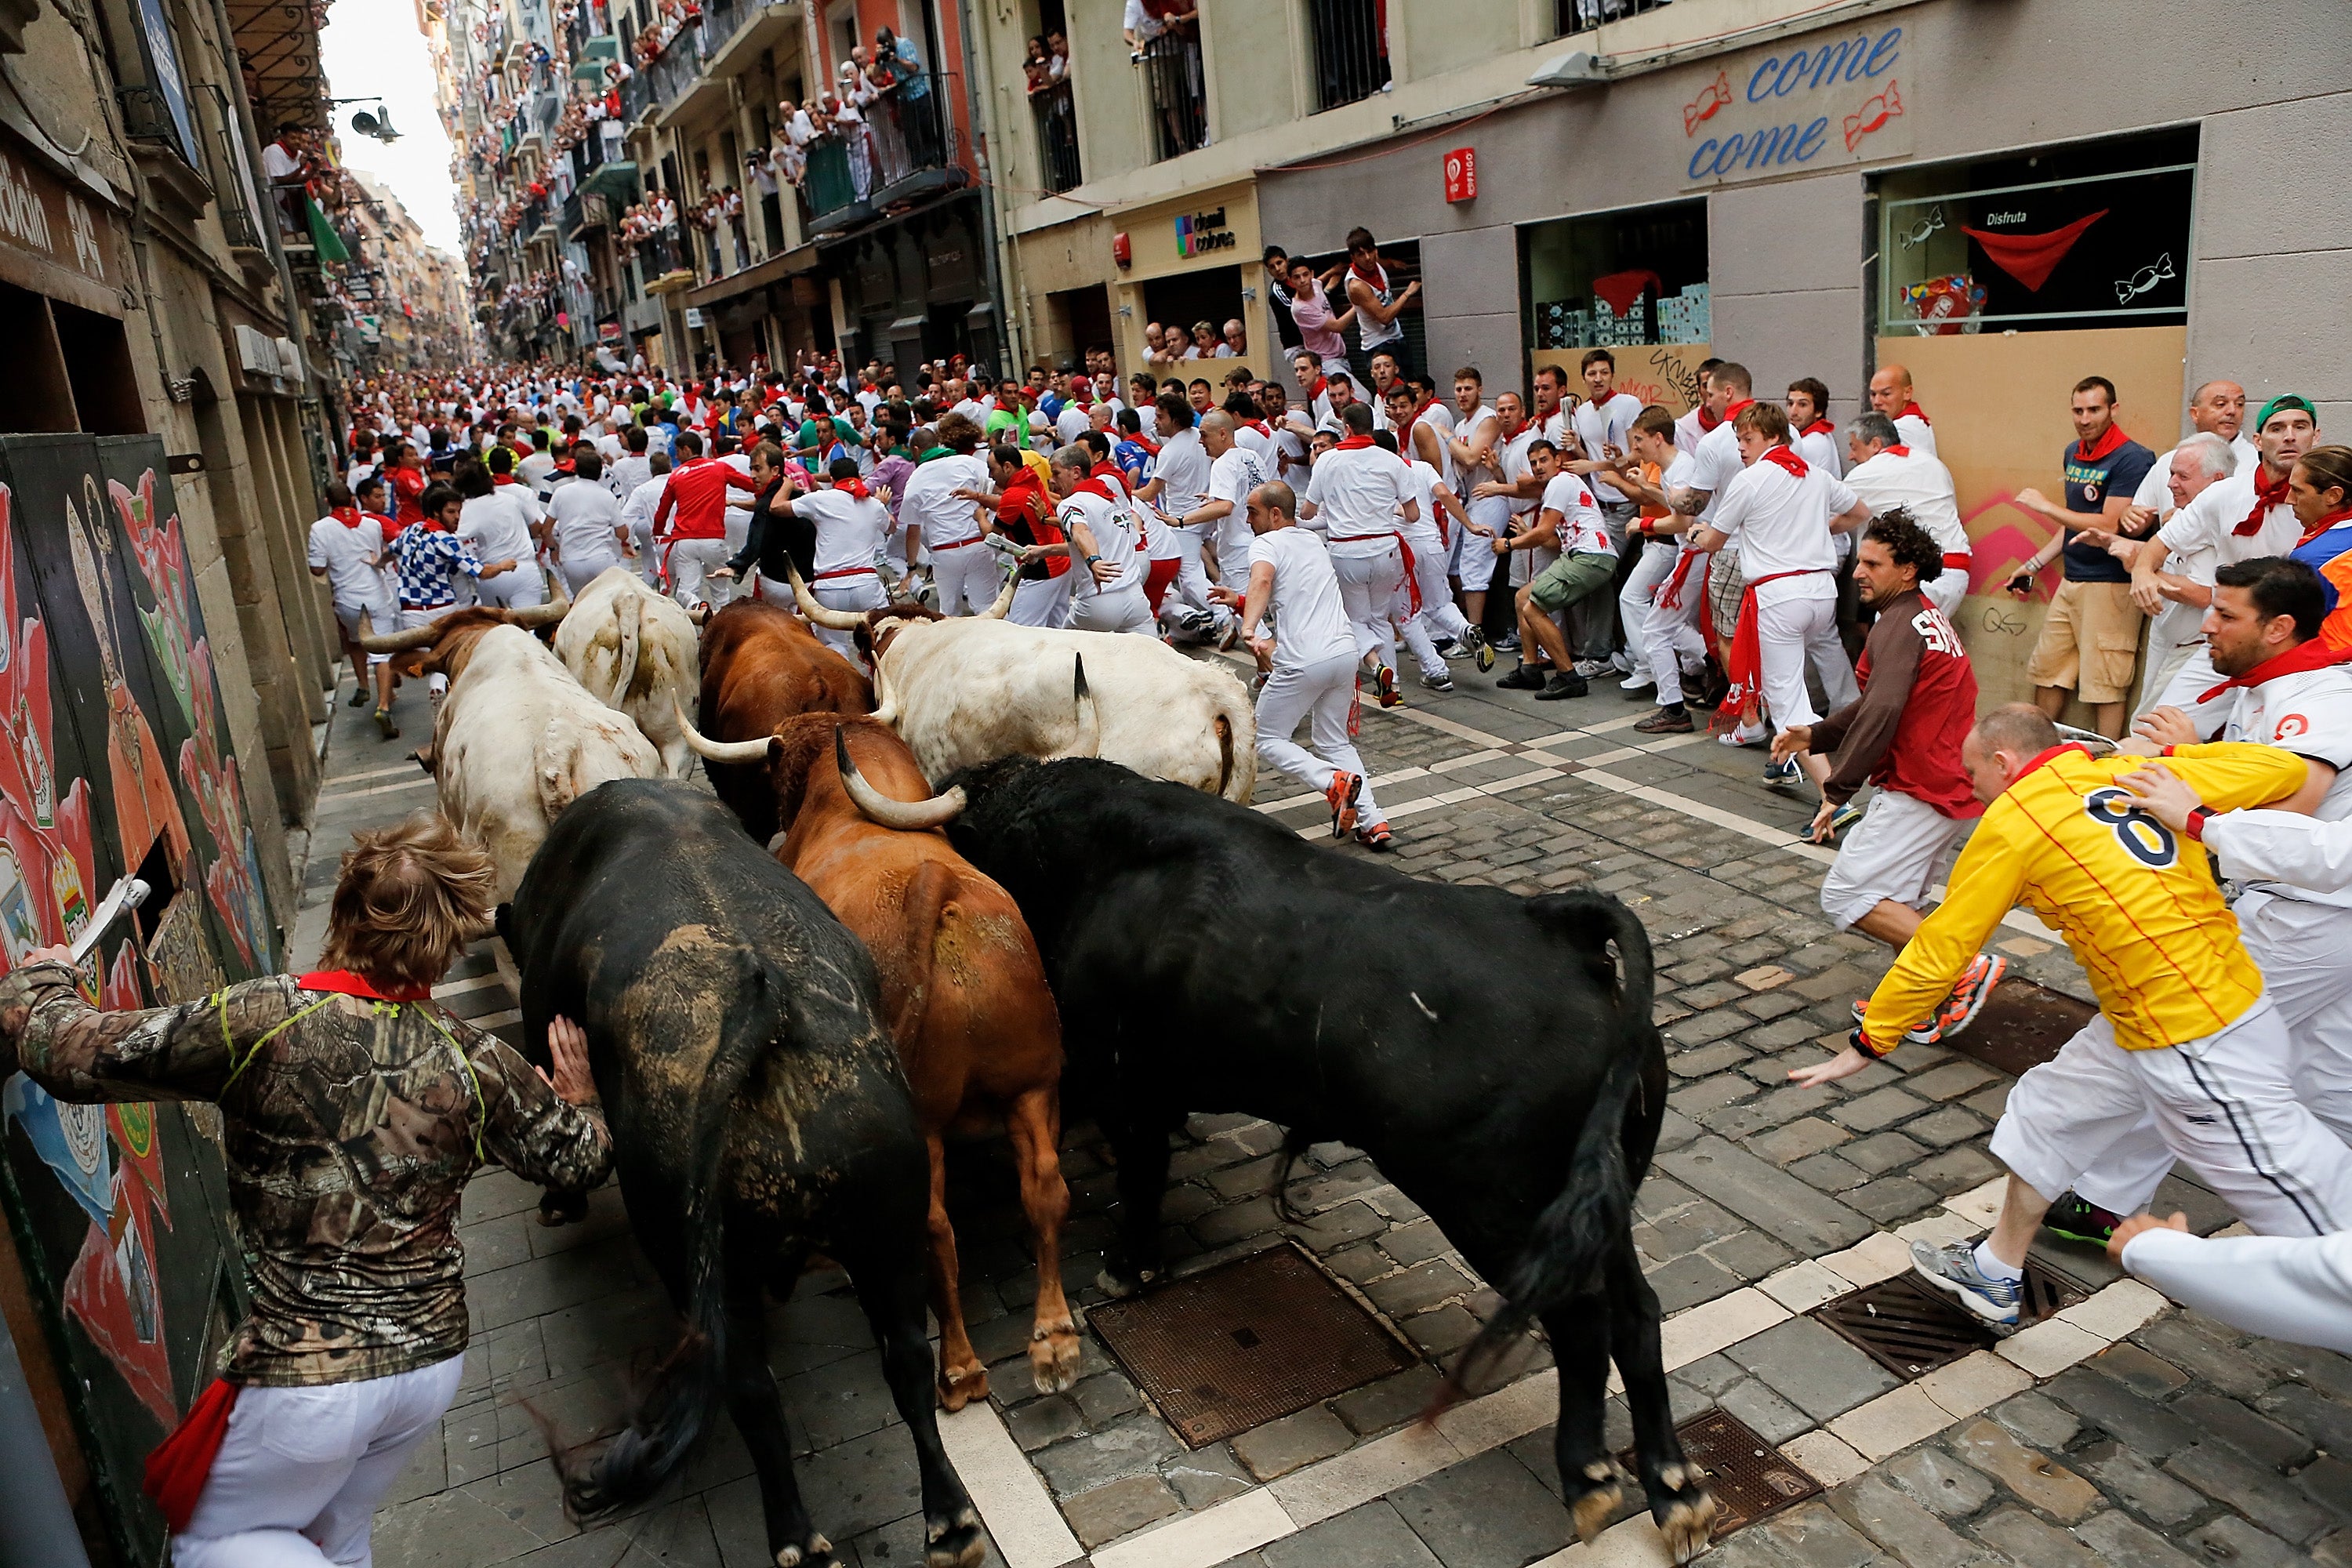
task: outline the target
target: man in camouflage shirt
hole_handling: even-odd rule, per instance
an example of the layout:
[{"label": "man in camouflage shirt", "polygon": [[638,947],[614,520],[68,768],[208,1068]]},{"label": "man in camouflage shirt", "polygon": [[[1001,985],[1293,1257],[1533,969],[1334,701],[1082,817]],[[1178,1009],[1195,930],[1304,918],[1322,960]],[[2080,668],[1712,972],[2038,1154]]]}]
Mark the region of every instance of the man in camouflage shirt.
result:
[{"label": "man in camouflage shirt", "polygon": [[488,922],[494,885],[487,859],[437,817],[420,815],[397,827],[359,837],[344,860],[323,962],[341,967],[242,983],[204,1001],[142,1012],[100,1013],[84,1001],[65,949],[43,950],[0,983],[0,1079],[19,1068],[57,1099],[73,1102],[208,1100],[222,1107],[228,1181],[253,1298],[222,1373],[235,1403],[192,1515],[173,1521],[175,1565],[365,1563],[369,1521],[416,1438],[435,1430],[457,1385],[468,1331],[456,1224],[466,1180],[489,1160],[534,1183],[578,1190],[603,1181],[613,1152],[577,1026],[558,1018],[550,1028],[552,1081],[505,1045],[429,1002],[431,983]]}]

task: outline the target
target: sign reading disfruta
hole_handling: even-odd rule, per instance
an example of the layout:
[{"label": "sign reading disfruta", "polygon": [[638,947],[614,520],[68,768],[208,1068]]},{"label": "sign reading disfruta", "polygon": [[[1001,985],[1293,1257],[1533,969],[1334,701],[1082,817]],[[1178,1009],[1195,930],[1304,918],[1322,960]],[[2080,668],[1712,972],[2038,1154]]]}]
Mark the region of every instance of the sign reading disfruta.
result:
[{"label": "sign reading disfruta", "polygon": [[1720,71],[1681,110],[1689,184],[1708,184],[1759,179],[1815,168],[1909,155],[1913,145],[1901,85],[1904,29],[1898,26],[1807,47],[1775,48],[1748,56]]}]

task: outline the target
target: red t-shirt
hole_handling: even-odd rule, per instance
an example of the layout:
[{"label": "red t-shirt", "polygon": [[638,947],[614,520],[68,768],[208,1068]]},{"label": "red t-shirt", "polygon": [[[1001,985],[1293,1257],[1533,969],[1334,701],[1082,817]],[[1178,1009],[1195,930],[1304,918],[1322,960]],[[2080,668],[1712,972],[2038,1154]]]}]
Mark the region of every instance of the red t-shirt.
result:
[{"label": "red t-shirt", "polygon": [[422,471],[403,467],[390,470],[388,476],[395,499],[395,521],[403,526],[425,521],[418,500],[426,486],[426,478]]},{"label": "red t-shirt", "polygon": [[[1007,484],[1000,498],[997,512],[1000,531],[1023,545],[1048,546],[1066,542],[1066,537],[1055,520],[1054,511],[1034,475],[1024,467],[1022,473]],[[1024,579],[1042,580],[1063,575],[1071,567],[1068,556],[1052,558],[1022,569]]]},{"label": "red t-shirt", "polygon": [[724,516],[728,491],[732,489],[756,495],[756,486],[730,464],[720,459],[706,458],[694,460],[672,471],[653,521],[656,533],[663,532],[663,522],[675,510],[677,519],[668,536],[682,539],[713,539],[725,537]]}]

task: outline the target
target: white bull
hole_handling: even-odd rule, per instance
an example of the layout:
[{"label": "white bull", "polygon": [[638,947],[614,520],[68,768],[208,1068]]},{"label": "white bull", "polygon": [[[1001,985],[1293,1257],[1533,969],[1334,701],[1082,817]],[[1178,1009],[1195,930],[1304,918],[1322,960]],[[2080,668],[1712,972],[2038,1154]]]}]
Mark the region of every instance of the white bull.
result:
[{"label": "white bull", "polygon": [[452,824],[484,846],[494,859],[500,900],[509,900],[551,824],[574,799],[613,778],[663,776],[662,755],[626,715],[599,700],[534,636],[514,626],[495,626],[480,631],[452,682],[436,719],[433,757],[440,811]]},{"label": "white bull", "polygon": [[659,752],[663,773],[673,779],[686,776],[693,757],[676,715],[694,712],[699,691],[698,636],[690,617],[674,600],[651,589],[635,574],[617,564],[598,575],[578,595],[558,625],[554,639],[555,655],[585,689],[605,705],[627,715]]},{"label": "white bull", "polygon": [[[1088,752],[1141,773],[1246,804],[1253,794],[1255,768],[1254,710],[1244,685],[1223,667],[1189,658],[1153,637],[1024,626],[1003,620],[1013,587],[980,616],[938,619],[906,617],[880,621],[876,658],[877,717],[890,725],[909,746],[925,775],[936,782],[959,768],[1012,754],[1052,758]],[[794,578],[803,613],[822,625],[843,630],[866,624],[866,616],[827,609]],[[1072,697],[1073,656],[1081,657],[1093,711],[1091,726]],[[1089,749],[1084,728],[1098,729],[1097,744]]]}]

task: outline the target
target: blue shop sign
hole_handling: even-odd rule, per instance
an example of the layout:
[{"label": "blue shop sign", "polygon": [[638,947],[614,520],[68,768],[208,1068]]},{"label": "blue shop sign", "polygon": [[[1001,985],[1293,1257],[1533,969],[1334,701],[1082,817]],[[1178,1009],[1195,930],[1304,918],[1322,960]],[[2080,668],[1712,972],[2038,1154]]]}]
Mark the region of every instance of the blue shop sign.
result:
[{"label": "blue shop sign", "polygon": [[1904,28],[1898,26],[1790,48],[1778,48],[1723,68],[1681,110],[1687,143],[1687,182],[1697,184],[1730,182],[1906,154],[1911,147],[1901,85]]}]

